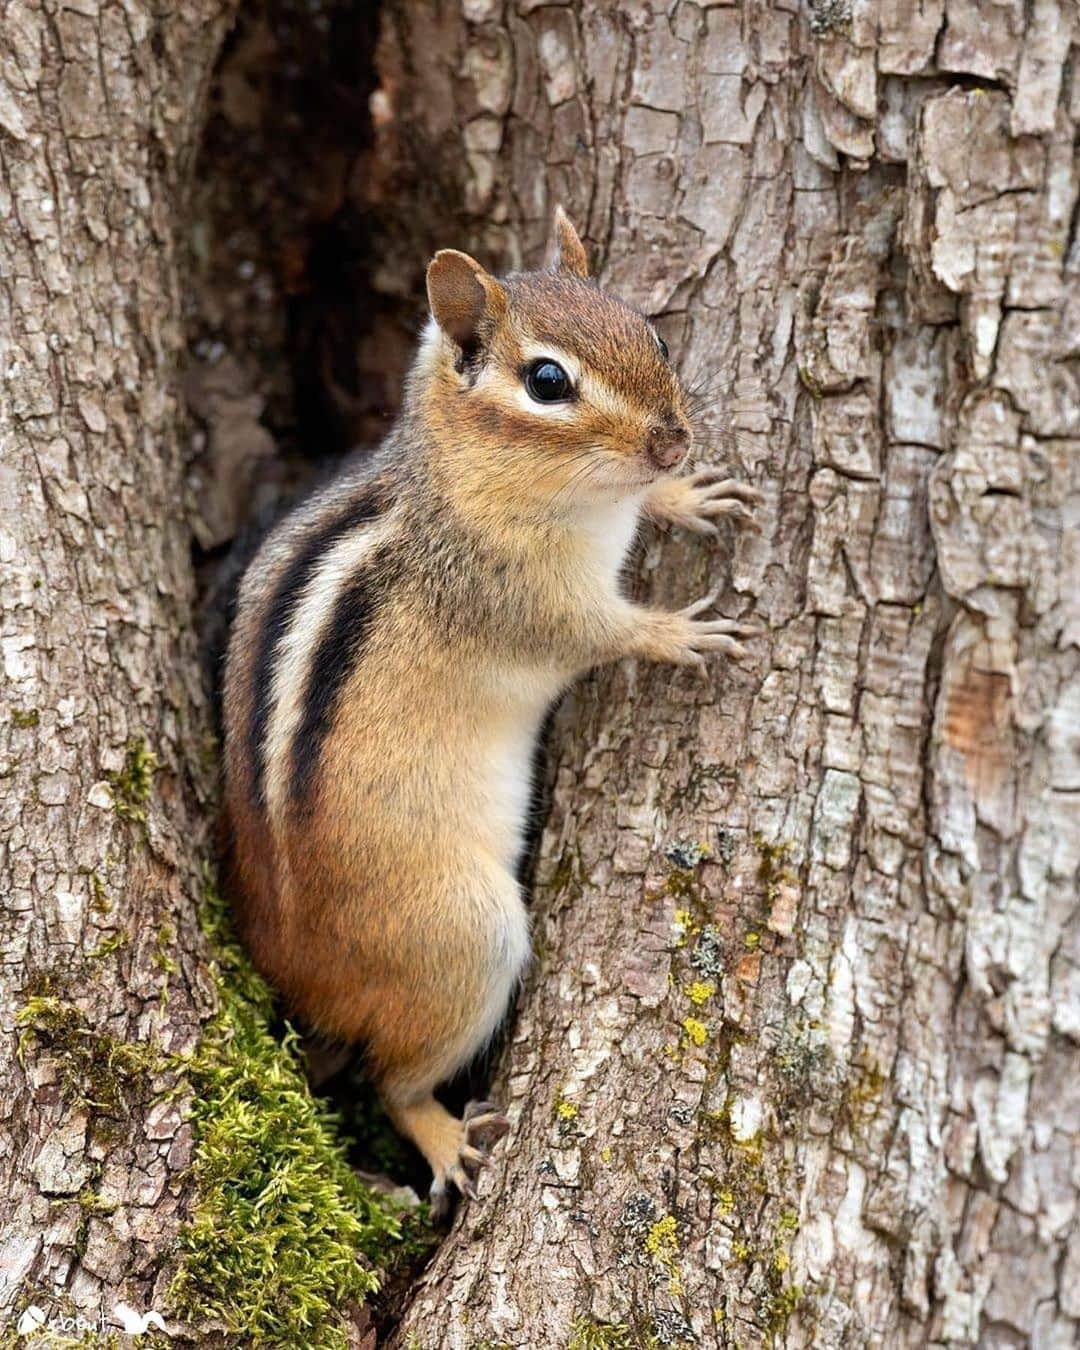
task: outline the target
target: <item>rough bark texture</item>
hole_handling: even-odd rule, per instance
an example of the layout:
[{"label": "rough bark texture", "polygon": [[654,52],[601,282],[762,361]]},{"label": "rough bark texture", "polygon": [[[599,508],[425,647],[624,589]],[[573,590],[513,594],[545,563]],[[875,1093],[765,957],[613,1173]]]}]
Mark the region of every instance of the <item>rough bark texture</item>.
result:
[{"label": "rough bark texture", "polygon": [[96,1328],[121,1299],[141,1310],[161,1303],[162,1283],[191,1191],[182,1176],[191,1148],[181,1100],[150,1105],[164,1054],[191,1050],[212,1004],[194,906],[207,847],[208,722],[190,621],[193,589],[175,365],[182,334],[177,265],[186,177],[228,5],[194,0],[179,7],[13,0],[0,9],[0,388],[0,655],[5,683],[0,718],[0,884],[4,972],[1,990],[0,1321],[14,1335],[14,1312],[32,1301],[52,1318],[78,1314]]},{"label": "rough bark texture", "polygon": [[1067,1],[782,4],[402,3],[387,6],[376,104],[385,162],[429,164],[459,146],[475,246],[489,259],[537,258],[551,203],[562,200],[591,237],[606,281],[654,315],[686,370],[715,378],[702,455],[733,465],[767,493],[762,532],[709,547],[677,538],[648,542],[638,577],[643,594],[683,602],[725,577],[724,612],[758,614],[770,632],[746,669],[715,666],[710,678],[628,666],[589,679],[561,711],[554,742],[554,798],[536,883],[536,960],[496,1085],[515,1128],[408,1309],[396,1345],[1073,1346],[1080,1309],[1078,1225],[1080,740],[1080,419],[1075,137],[1080,91]]},{"label": "rough bark texture", "polygon": [[1072,1346],[1080,1317],[1078,1228],[1080,740],[1080,312],[1075,131],[1080,112],[1073,6],[1066,1],[740,4],[384,0],[368,126],[369,10],[349,5],[256,7],[218,82],[223,138],[196,200],[190,398],[206,436],[194,479],[185,482],[172,380],[180,330],[177,274],[179,195],[224,14],[208,0],[170,9],[13,1],[0,11],[0,605],[0,889],[4,898],[0,1173],[0,1314],[43,1291],[92,1317],[121,1297],[140,1310],[158,1303],[170,1247],[188,1204],[184,1110],[148,1109],[158,1054],[190,1048],[211,1006],[191,904],[205,831],[201,752],[206,727],[193,648],[187,492],[202,549],[219,552],[255,501],[270,508],[288,477],[274,449],[373,436],[409,347],[424,258],[434,245],[470,245],[494,266],[539,258],[555,200],[586,229],[606,281],[652,313],[705,403],[701,457],[730,464],[768,493],[761,537],[648,540],[636,581],[641,594],[681,602],[724,575],[728,613],[756,612],[771,632],[745,670],[716,667],[709,679],[627,666],[589,679],[560,712],[536,894],[536,960],[498,1079],[516,1127],[408,1309],[396,1343],[426,1347],[655,1345]]}]

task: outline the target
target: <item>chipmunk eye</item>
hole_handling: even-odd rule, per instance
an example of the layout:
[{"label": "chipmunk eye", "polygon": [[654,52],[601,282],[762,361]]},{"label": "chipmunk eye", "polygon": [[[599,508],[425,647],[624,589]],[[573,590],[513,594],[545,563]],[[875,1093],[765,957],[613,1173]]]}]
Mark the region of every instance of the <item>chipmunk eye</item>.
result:
[{"label": "chipmunk eye", "polygon": [[557,363],[549,359],[540,359],[532,363],[525,372],[525,386],[531,398],[540,403],[553,403],[567,400],[572,395],[572,384],[565,370]]}]

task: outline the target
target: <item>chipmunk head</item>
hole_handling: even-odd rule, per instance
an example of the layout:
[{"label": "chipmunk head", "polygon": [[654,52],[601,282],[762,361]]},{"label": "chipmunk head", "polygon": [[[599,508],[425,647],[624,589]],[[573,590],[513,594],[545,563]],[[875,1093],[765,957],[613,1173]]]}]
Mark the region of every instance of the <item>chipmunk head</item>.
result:
[{"label": "chipmunk head", "polygon": [[432,318],[423,364],[436,397],[430,400],[455,440],[488,453],[537,495],[589,501],[633,493],[683,463],[691,440],[682,388],[662,339],[642,314],[590,282],[584,246],[566,214],[556,208],[554,258],[548,269],[496,279],[469,255],[451,250],[438,251],[428,268],[427,285]]}]

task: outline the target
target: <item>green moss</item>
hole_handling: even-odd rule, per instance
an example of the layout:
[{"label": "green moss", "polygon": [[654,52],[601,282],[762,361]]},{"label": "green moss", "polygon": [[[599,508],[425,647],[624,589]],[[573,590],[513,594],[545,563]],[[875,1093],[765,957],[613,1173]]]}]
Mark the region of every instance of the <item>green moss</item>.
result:
[{"label": "green moss", "polygon": [[791,1316],[803,1300],[801,1287],[786,1282],[790,1264],[789,1245],[799,1227],[798,1216],[794,1210],[784,1210],[771,1235],[766,1231],[765,1240],[758,1246],[742,1240],[734,1240],[731,1247],[732,1260],[755,1268],[754,1280],[757,1290],[755,1309],[759,1324],[766,1333],[770,1346],[778,1343]]},{"label": "green moss", "polygon": [[819,401],[823,399],[825,391],[821,383],[813,373],[809,365],[800,363],[798,367],[798,373],[802,383],[815,401]]},{"label": "green moss", "polygon": [[683,902],[700,902],[700,887],[696,874],[685,870],[679,867],[675,867],[663,883],[663,893]]},{"label": "green moss", "polygon": [[89,952],[89,960],[102,960],[114,953],[126,944],[128,940],[128,933],[123,930],[117,930],[101,939],[97,946]]},{"label": "green moss", "polygon": [[785,844],[770,844],[761,834],[755,834],[753,842],[759,857],[757,875],[765,890],[767,898],[771,904],[778,896],[781,883],[785,881],[796,881],[795,874],[788,865],[789,847]]},{"label": "green moss", "polygon": [[843,1086],[838,1115],[856,1137],[863,1137],[881,1108],[881,1100],[889,1079],[875,1060],[863,1056],[852,1065],[847,1081]]},{"label": "green moss", "polygon": [[114,1213],[117,1207],[115,1204],[104,1200],[98,1192],[92,1186],[86,1186],[78,1193],[76,1200],[83,1213],[87,1215],[106,1215]]},{"label": "green moss", "polygon": [[96,872],[85,873],[89,878],[91,893],[90,910],[96,914],[105,915],[111,912],[112,906],[106,894],[104,883]]},{"label": "green moss", "polygon": [[40,722],[40,715],[37,709],[22,710],[18,709],[11,709],[11,718],[13,726],[19,729],[29,729],[36,728]]},{"label": "green moss", "polygon": [[81,1213],[73,1244],[76,1255],[81,1259],[86,1253],[89,1243],[90,1220],[96,1216],[106,1216],[115,1212],[117,1206],[103,1200],[99,1192],[103,1168],[101,1161],[94,1161],[90,1181],[76,1196],[76,1202]]},{"label": "green moss", "polygon": [[874,1113],[888,1079],[876,1060],[864,1059],[855,1063],[845,1094],[845,1103],[855,1117]]},{"label": "green moss", "polygon": [[628,1350],[633,1344],[632,1334],[628,1325],[596,1321],[588,1318],[582,1318],[577,1321],[572,1328],[567,1350]]},{"label": "green moss", "polygon": [[[224,905],[209,887],[201,922],[214,947],[219,1007],[193,1056],[168,1056],[153,1044],[127,1042],[96,1030],[76,1003],[63,996],[57,977],[41,978],[17,1016],[19,1058],[31,1052],[53,1059],[65,1099],[90,1111],[94,1144],[115,1140],[137,1101],[145,1106],[156,1092],[190,1099],[195,1142],[192,1172],[195,1195],[192,1219],[180,1236],[178,1270],[169,1295],[172,1313],[194,1324],[219,1323],[236,1343],[255,1350],[312,1345],[331,1350],[348,1345],[345,1311],[377,1288],[381,1272],[396,1280],[427,1251],[433,1241],[425,1210],[406,1211],[364,1185],[348,1164],[336,1119],[310,1095],[294,1033],[287,1028],[283,1040],[274,1036],[272,997],[235,940]],[[91,1216],[106,1211],[92,1183],[77,1198],[83,1217],[74,1241],[85,1242]],[[152,959],[166,972],[176,965],[168,950],[175,934],[163,925]],[[112,934],[99,943],[96,957],[116,949],[124,935]]]},{"label": "green moss", "polygon": [[179,968],[171,953],[171,949],[176,939],[175,931],[171,924],[163,923],[158,932],[154,951],[151,958],[156,968],[167,974],[176,974]]},{"label": "green moss", "polygon": [[728,1185],[737,1187],[740,1192],[747,1191],[746,1180],[751,1181],[750,1189],[761,1191],[764,1185],[761,1170],[764,1159],[765,1136],[762,1130],[747,1138],[738,1137],[733,1130],[731,1113],[736,1099],[729,1095],[720,1108],[702,1113],[702,1133],[710,1142],[719,1143],[726,1153],[728,1169],[724,1179]]},{"label": "green moss", "polygon": [[772,1291],[766,1310],[767,1326],[773,1345],[781,1338],[791,1317],[802,1300],[802,1291],[799,1285],[786,1285]]},{"label": "green moss", "polygon": [[128,744],[123,767],[108,776],[115,811],[120,817],[142,824],[146,821],[145,805],[149,798],[155,773],[159,762],[155,754],[148,749],[142,737],[131,738]]},{"label": "green moss", "polygon": [[565,892],[569,901],[579,900],[583,892],[585,881],[585,868],[580,849],[575,846],[563,853],[547,881],[538,879],[536,884],[539,889],[547,890],[558,896]]},{"label": "green moss", "polygon": [[[193,1323],[217,1320],[247,1348],[317,1346],[322,1350],[337,1350],[349,1344],[341,1310],[372,1293],[379,1285],[378,1269],[408,1246],[401,1214],[388,1200],[366,1187],[349,1167],[335,1117],[310,1094],[299,1057],[297,1038],[290,1029],[281,1042],[271,1034],[272,998],[233,935],[224,905],[209,886],[201,922],[216,951],[215,972],[220,1005],[187,1069],[194,1095],[196,1210],[181,1238],[181,1264],[169,1297],[175,1311]],[[409,1240],[422,1243],[424,1237],[411,1231]]]},{"label": "green moss", "polygon": [[168,1060],[155,1046],[145,1043],[126,1042],[92,1028],[81,1010],[53,994],[41,994],[30,997],[14,1019],[20,1031],[17,1051],[20,1062],[24,1062],[29,1045],[35,1041],[56,1060],[66,1095],[77,1106],[95,1108],[114,1114],[128,1111],[134,1101],[147,1099],[152,1076],[168,1067]]}]

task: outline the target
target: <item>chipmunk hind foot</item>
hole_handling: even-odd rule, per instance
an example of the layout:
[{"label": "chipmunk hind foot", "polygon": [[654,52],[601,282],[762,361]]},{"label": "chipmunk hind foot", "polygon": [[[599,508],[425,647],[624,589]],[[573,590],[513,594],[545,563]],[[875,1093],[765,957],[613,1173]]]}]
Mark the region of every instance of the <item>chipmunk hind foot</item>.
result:
[{"label": "chipmunk hind foot", "polygon": [[439,1224],[445,1222],[453,1211],[455,1190],[468,1199],[476,1198],[475,1181],[481,1168],[490,1165],[490,1150],[509,1128],[509,1121],[497,1106],[489,1102],[469,1102],[461,1119],[454,1117],[432,1094],[416,1099],[405,1103],[387,1099],[387,1107],[397,1128],[419,1148],[432,1170],[433,1179],[429,1193],[432,1219]]}]

